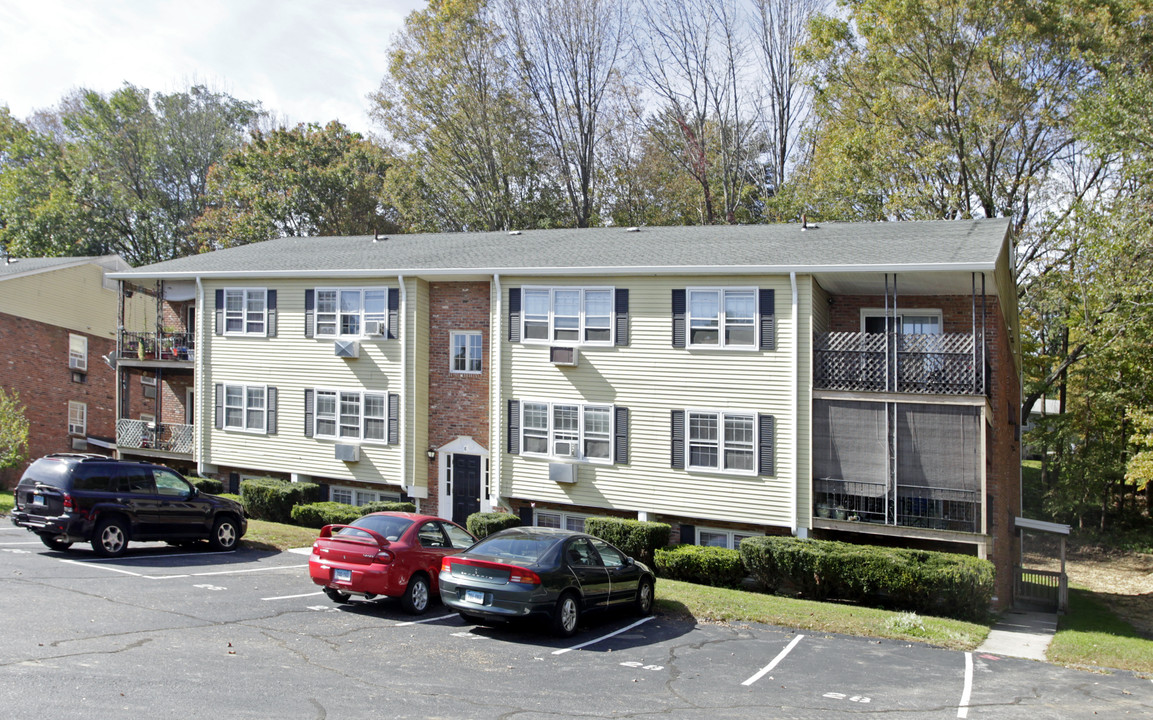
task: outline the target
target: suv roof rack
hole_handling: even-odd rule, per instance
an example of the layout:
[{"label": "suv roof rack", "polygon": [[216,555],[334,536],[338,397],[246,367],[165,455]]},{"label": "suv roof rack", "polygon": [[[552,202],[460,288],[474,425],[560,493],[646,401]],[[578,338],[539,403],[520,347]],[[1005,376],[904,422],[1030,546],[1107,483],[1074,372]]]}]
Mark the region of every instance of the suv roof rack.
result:
[{"label": "suv roof rack", "polygon": [[49,453],[44,457],[57,458],[76,458],[82,460],[93,459],[114,460],[114,458],[95,453]]}]

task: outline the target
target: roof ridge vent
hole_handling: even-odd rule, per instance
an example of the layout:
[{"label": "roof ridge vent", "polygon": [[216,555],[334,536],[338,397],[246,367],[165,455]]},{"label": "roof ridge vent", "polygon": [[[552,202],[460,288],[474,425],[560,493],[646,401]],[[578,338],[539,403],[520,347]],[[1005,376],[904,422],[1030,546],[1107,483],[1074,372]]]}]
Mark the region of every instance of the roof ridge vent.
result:
[{"label": "roof ridge vent", "polygon": [[638,226],[632,226],[625,229],[625,232],[635,233],[640,231],[640,227]]},{"label": "roof ridge vent", "polygon": [[522,234],[522,230],[511,230],[507,233],[511,236],[518,236]]}]

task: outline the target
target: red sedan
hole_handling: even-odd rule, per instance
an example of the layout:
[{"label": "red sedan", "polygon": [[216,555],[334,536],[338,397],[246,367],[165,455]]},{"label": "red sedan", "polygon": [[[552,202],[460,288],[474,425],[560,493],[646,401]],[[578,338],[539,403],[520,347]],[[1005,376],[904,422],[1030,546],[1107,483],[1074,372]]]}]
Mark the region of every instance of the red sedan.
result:
[{"label": "red sedan", "polygon": [[322,586],[329,598],[338,603],[347,602],[352,594],[371,599],[381,595],[400,598],[403,606],[409,613],[422,614],[428,607],[431,597],[439,596],[438,581],[442,557],[463,551],[475,542],[475,538],[458,525],[442,518],[410,513],[380,512],[363,516],[349,525],[326,525],[313,545],[309,563],[310,576],[315,583]]}]

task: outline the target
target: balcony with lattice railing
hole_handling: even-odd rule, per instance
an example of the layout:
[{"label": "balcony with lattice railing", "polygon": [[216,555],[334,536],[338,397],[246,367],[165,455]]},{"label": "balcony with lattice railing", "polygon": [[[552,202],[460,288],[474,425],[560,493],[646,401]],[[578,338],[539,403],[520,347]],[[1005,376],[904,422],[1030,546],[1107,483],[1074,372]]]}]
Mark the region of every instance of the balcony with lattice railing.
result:
[{"label": "balcony with lattice railing", "polygon": [[117,446],[122,449],[154,450],[160,452],[191,455],[193,451],[194,429],[192,425],[184,424],[161,423],[157,424],[142,420],[120,419],[117,423]]},{"label": "balcony with lattice railing", "polygon": [[955,395],[984,395],[987,373],[984,368],[982,349],[971,334],[925,334],[826,332],[814,336],[814,384],[817,389],[848,391],[913,393]]}]

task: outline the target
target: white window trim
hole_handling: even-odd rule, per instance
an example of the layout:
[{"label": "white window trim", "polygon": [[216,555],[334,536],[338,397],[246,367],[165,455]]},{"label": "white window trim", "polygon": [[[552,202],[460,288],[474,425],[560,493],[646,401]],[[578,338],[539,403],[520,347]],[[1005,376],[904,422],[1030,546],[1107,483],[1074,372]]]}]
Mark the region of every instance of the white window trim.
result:
[{"label": "white window trim", "polygon": [[[327,286],[314,288],[313,333],[314,338],[325,339],[386,339],[388,335],[389,310],[388,306],[389,286],[359,286],[349,287]],[[340,296],[341,292],[358,292],[360,296],[359,311],[358,310],[360,332],[354,334],[346,334],[341,332],[342,325],[341,318]],[[335,314],[335,322],[334,333],[321,333],[320,295],[323,292],[336,292],[336,304],[335,313],[325,313],[325,315]],[[381,313],[366,313],[364,297],[367,291],[379,291],[384,293],[384,307]],[[366,330],[366,315],[380,316],[381,330],[380,335],[367,335]]]},{"label": "white window trim", "polygon": [[[897,310],[897,315],[902,318],[902,325],[904,315],[936,317],[941,334],[944,333],[943,311],[941,309],[927,308],[906,308]],[[884,317],[892,314],[892,310],[887,311],[883,308],[861,308],[859,321],[860,333],[865,334],[865,321],[867,317]]]},{"label": "white window trim", "polygon": [[[224,288],[223,335],[228,336],[239,336],[266,337],[268,333],[268,301],[267,288]],[[262,330],[258,332],[251,332],[247,331],[249,316],[248,303],[250,296],[257,293],[263,296],[263,308],[260,314]],[[230,294],[242,293],[242,297],[240,317],[242,330],[228,330],[228,324],[230,316],[235,318],[235,314],[230,314],[228,307],[228,298]]]},{"label": "white window trim", "polygon": [[583,521],[593,515],[548,509],[534,509],[533,522],[533,526],[539,526],[539,518],[541,514],[554,515],[559,516],[560,522],[559,529],[568,529],[568,519],[580,519],[582,527],[578,532],[583,532]]},{"label": "white window trim", "polygon": [[[540,457],[596,464],[610,465],[614,463],[615,421],[615,408],[614,404],[596,403],[584,403],[573,401],[550,401],[535,399],[523,399],[521,405],[520,442],[521,454],[530,457]],[[607,409],[609,417],[609,427],[607,435],[609,450],[609,458],[589,458],[584,455],[584,446],[586,438],[585,425],[585,409],[590,407]],[[577,453],[572,456],[560,456],[555,454],[556,432],[554,425],[554,409],[556,405],[578,407],[578,424]],[[549,453],[540,453],[527,451],[525,442],[527,425],[525,407],[529,404],[542,404],[547,406],[548,430],[548,443]]]},{"label": "white window trim", "polygon": [[[344,486],[336,486],[334,485],[329,487],[329,496],[331,500],[334,493],[349,493],[352,501],[351,503],[345,503],[358,507],[363,506],[371,502],[401,502],[401,495],[400,491],[389,492],[369,490]],[[344,502],[337,500],[332,500],[335,502]]]},{"label": "white window trim", "polygon": [[69,401],[68,428],[69,435],[78,436],[82,436],[86,435],[87,418],[87,404],[82,402],[74,401]]},{"label": "white window trim", "polygon": [[[313,437],[347,443],[351,442],[376,445],[388,445],[389,420],[388,413],[389,392],[385,391],[372,391],[360,389],[322,388],[313,388]],[[383,438],[365,438],[365,395],[377,395],[382,397],[384,414],[382,418],[384,422]],[[359,398],[359,408],[358,437],[340,436],[341,420],[341,394],[357,394]],[[319,431],[319,425],[321,420],[320,407],[320,394],[335,394],[335,412],[332,418],[334,422],[334,434],[324,434]]]},{"label": "white window trim", "polygon": [[701,537],[702,533],[711,533],[726,536],[726,548],[733,549],[739,549],[739,545],[734,543],[734,536],[741,536],[741,539],[758,536],[760,533],[719,528],[705,527],[696,527],[696,544],[704,546]]},{"label": "white window trim", "polygon": [[[757,287],[700,286],[686,288],[685,301],[685,336],[686,348],[698,349],[741,351],[759,350],[759,291]],[[726,344],[725,339],[726,318],[725,313],[725,292],[748,292],[752,294],[753,310],[751,327],[753,332],[752,341],[747,344]],[[717,319],[718,327],[718,342],[714,344],[692,342],[693,333],[692,296],[694,292],[712,292],[719,293],[719,303]]]},{"label": "white window trim", "polygon": [[[533,345],[556,345],[580,347],[612,347],[615,342],[615,286],[522,286],[521,291],[522,298],[520,324],[521,343]],[[568,339],[554,339],[555,329],[555,295],[557,291],[580,291],[579,307],[578,338],[574,340]],[[585,341],[586,321],[585,293],[589,291],[607,291],[609,295],[608,329],[609,333],[608,340]],[[528,338],[526,325],[529,321],[527,310],[527,294],[531,291],[549,291],[548,338]]]},{"label": "white window trim", "polygon": [[[483,333],[479,331],[452,331],[450,335],[449,358],[449,372],[456,374],[480,375],[484,372],[483,353]],[[467,368],[474,358],[480,365],[480,370],[460,370],[455,368],[455,351],[459,337],[465,338],[465,363]],[[472,343],[466,341],[474,337],[480,338],[480,345],[477,358],[471,356]]]},{"label": "white window trim", "polygon": [[[724,410],[696,408],[685,408],[684,413],[684,454],[685,470],[691,472],[752,477],[758,475],[757,467],[760,444],[758,416],[758,412],[733,409]],[[751,450],[752,454],[753,466],[750,470],[723,468],[725,448],[724,431],[724,420],[726,416],[745,416],[751,418],[753,434]],[[717,451],[718,467],[691,465],[692,454],[691,449],[692,444],[691,433],[691,418],[692,414],[707,414],[717,416]]]},{"label": "white window trim", "polygon": [[[237,383],[223,383],[224,406],[223,411],[224,422],[222,430],[255,434],[267,434],[269,404],[268,399],[268,387],[264,385],[253,385]],[[248,427],[248,408],[249,392],[257,389],[262,390],[264,402],[262,412],[263,424],[259,427]],[[242,426],[228,425],[228,408],[227,401],[229,388],[237,388],[241,388],[243,403],[241,408]]]},{"label": "white window trim", "polygon": [[76,371],[87,372],[88,343],[88,339],[86,336],[69,333],[69,368]]}]

